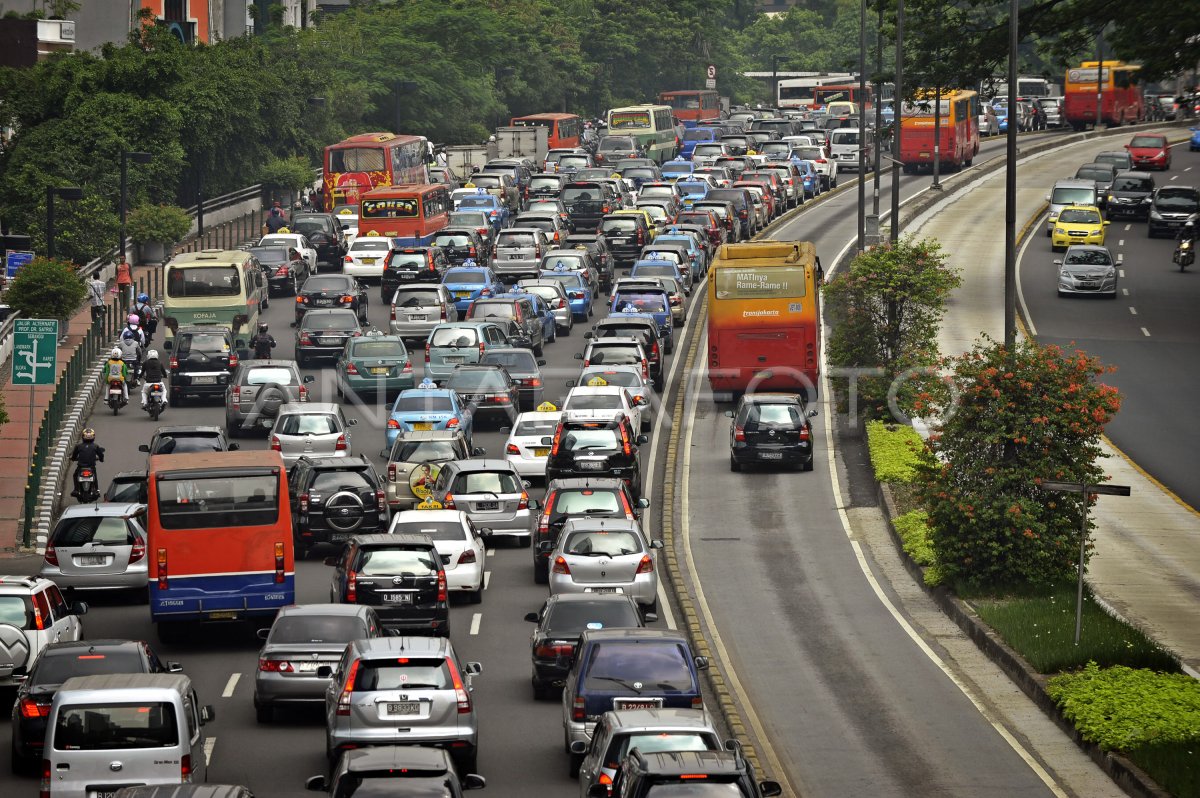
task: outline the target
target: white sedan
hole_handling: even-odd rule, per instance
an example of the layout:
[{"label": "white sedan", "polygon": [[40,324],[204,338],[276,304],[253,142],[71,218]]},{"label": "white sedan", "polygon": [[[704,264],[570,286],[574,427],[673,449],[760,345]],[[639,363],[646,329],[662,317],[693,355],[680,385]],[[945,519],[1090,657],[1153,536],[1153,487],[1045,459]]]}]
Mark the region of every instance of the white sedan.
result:
[{"label": "white sedan", "polygon": [[343,261],[343,273],[360,278],[381,279],[383,274],[387,258],[391,248],[390,239],[375,237],[365,237],[352,242]]},{"label": "white sedan", "polygon": [[394,515],[388,534],[423,534],[431,538],[442,560],[449,592],[465,593],[470,603],[481,603],[483,595],[486,552],[483,539],[490,535],[490,530],[476,528],[464,510],[407,510]]},{"label": "white sedan", "polygon": [[505,449],[505,457],[516,469],[521,476],[544,478],[550,447],[544,439],[553,437],[561,417],[561,411],[534,411],[519,414],[506,442]]},{"label": "white sedan", "polygon": [[261,238],[256,246],[264,246],[291,247],[296,249],[309,265],[310,273],[314,274],[318,272],[317,261],[317,252],[305,235],[293,233],[272,233]]},{"label": "white sedan", "polygon": [[647,399],[635,400],[628,390],[618,385],[609,385],[602,377],[592,377],[588,385],[570,388],[562,407],[563,419],[592,418],[604,420],[610,420],[620,413],[629,418],[633,429],[644,432],[649,429],[649,414],[644,414],[643,409],[647,404]]},{"label": "white sedan", "polygon": [[624,387],[635,400],[645,399],[647,404],[643,406],[643,417],[651,415],[648,409],[652,393],[653,381],[644,377],[640,366],[627,364],[585,366],[576,382],[576,386],[587,386],[594,383],[597,377],[606,384]]}]

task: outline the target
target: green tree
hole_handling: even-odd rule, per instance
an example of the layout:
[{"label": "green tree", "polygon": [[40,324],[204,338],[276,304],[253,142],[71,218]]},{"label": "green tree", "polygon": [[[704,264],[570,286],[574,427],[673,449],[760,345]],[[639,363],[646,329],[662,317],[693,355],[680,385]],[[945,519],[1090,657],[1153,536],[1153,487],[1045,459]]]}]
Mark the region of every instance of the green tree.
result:
[{"label": "green tree", "polygon": [[5,299],[15,310],[28,318],[68,319],[79,308],[85,297],[87,288],[70,263],[58,260],[51,260],[39,257],[22,267],[9,285]]},{"label": "green tree", "polygon": [[989,340],[953,362],[957,401],[929,445],[937,460],[924,466],[919,494],[929,514],[933,547],[947,577],[978,587],[1001,589],[1013,586],[1051,586],[1073,579],[1081,524],[1082,502],[1079,495],[1046,493],[1038,486],[1043,479],[1098,484],[1102,479],[1100,436],[1122,401],[1116,389],[1098,382],[1110,370],[1082,351],[1066,352],[1058,347],[1024,342],[1011,352]]},{"label": "green tree", "polygon": [[934,241],[903,238],[896,245],[884,244],[858,255],[847,269],[835,275],[822,289],[833,328],[826,352],[830,367],[849,369],[879,369],[882,376],[861,378],[856,382],[859,397],[869,415],[886,415],[891,391],[900,410],[909,415],[928,411],[936,380],[912,372],[932,368],[938,363],[937,334],[949,294],[961,283],[957,271],[947,267],[939,245]]}]

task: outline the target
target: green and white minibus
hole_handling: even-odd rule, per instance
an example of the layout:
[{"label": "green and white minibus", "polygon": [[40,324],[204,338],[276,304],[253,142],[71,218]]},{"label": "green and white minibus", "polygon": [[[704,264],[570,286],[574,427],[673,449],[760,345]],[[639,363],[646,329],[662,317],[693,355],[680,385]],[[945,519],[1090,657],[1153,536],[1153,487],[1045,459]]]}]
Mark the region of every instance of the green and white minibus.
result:
[{"label": "green and white minibus", "polygon": [[672,110],[668,105],[645,104],[611,109],[607,113],[608,135],[632,135],[645,149],[648,157],[660,164],[673,159],[677,155],[679,143]]},{"label": "green and white minibus", "polygon": [[168,351],[172,349],[174,331],[180,327],[195,325],[217,325],[231,329],[234,336],[234,348],[239,351],[249,349],[249,342],[256,330],[261,309],[266,309],[268,301],[267,280],[256,257],[243,250],[206,249],[177,255],[165,266],[163,322],[165,327],[164,346]]}]

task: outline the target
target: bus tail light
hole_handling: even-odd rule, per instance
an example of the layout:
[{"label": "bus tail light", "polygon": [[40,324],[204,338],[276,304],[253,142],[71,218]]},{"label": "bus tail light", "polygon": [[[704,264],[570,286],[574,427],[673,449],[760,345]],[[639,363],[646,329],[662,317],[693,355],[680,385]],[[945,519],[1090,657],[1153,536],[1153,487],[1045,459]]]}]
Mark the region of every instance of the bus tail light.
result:
[{"label": "bus tail light", "polygon": [[648,554],[643,556],[636,570],[636,574],[645,574],[654,572],[654,564],[652,559]]},{"label": "bus tail light", "polygon": [[135,537],[135,539],[130,552],[129,561],[130,564],[139,562],[145,557],[146,551],[146,546],[145,541],[141,538]]},{"label": "bus tail light", "polygon": [[274,546],[275,574],[274,581],[278,584],[284,583],[285,579],[285,552],[284,543],[275,541]]},{"label": "bus tail light", "polygon": [[448,590],[446,574],[444,570],[439,569],[437,579],[437,602],[448,602]]},{"label": "bus tail light", "polygon": [[570,575],[571,573],[570,568],[565,558],[560,555],[555,558],[552,570],[553,573],[564,575]]},{"label": "bus tail light", "polygon": [[336,708],[336,714],[339,716],[349,716],[351,713],[351,696],[355,686],[356,678],[360,663],[357,659],[350,664],[345,684],[339,696]]},{"label": "bus tail light", "polygon": [[335,444],[335,451],[347,451],[347,444],[345,434],[340,434]]},{"label": "bus tail light", "polygon": [[346,583],[346,588],[345,599],[347,603],[352,603],[357,601],[357,575],[355,571],[351,570],[347,572]]},{"label": "bus tail light", "polygon": [[164,548],[158,548],[156,557],[158,590],[164,590],[168,588],[168,561],[167,550]]}]

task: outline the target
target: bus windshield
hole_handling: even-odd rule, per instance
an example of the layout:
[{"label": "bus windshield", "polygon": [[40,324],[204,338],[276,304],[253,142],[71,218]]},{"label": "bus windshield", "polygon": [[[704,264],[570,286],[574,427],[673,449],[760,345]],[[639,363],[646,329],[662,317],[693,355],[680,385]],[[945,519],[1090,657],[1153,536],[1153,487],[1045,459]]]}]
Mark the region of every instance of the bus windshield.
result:
[{"label": "bus windshield", "polygon": [[233,266],[200,266],[198,267],[174,267],[169,270],[167,282],[167,296],[173,298],[188,298],[230,296],[239,296],[241,292],[240,280],[238,269]]},{"label": "bus windshield", "polygon": [[278,519],[279,507],[279,477],[275,474],[250,475],[246,474],[225,474],[218,476],[185,475],[176,476],[169,473],[157,476],[157,505],[159,524],[165,530],[186,530],[213,531],[227,527],[258,526],[274,524]]},{"label": "bus windshield", "polygon": [[386,149],[379,147],[349,147],[330,150],[330,171],[335,173],[348,172],[360,172],[383,171],[387,169],[386,157]]}]

